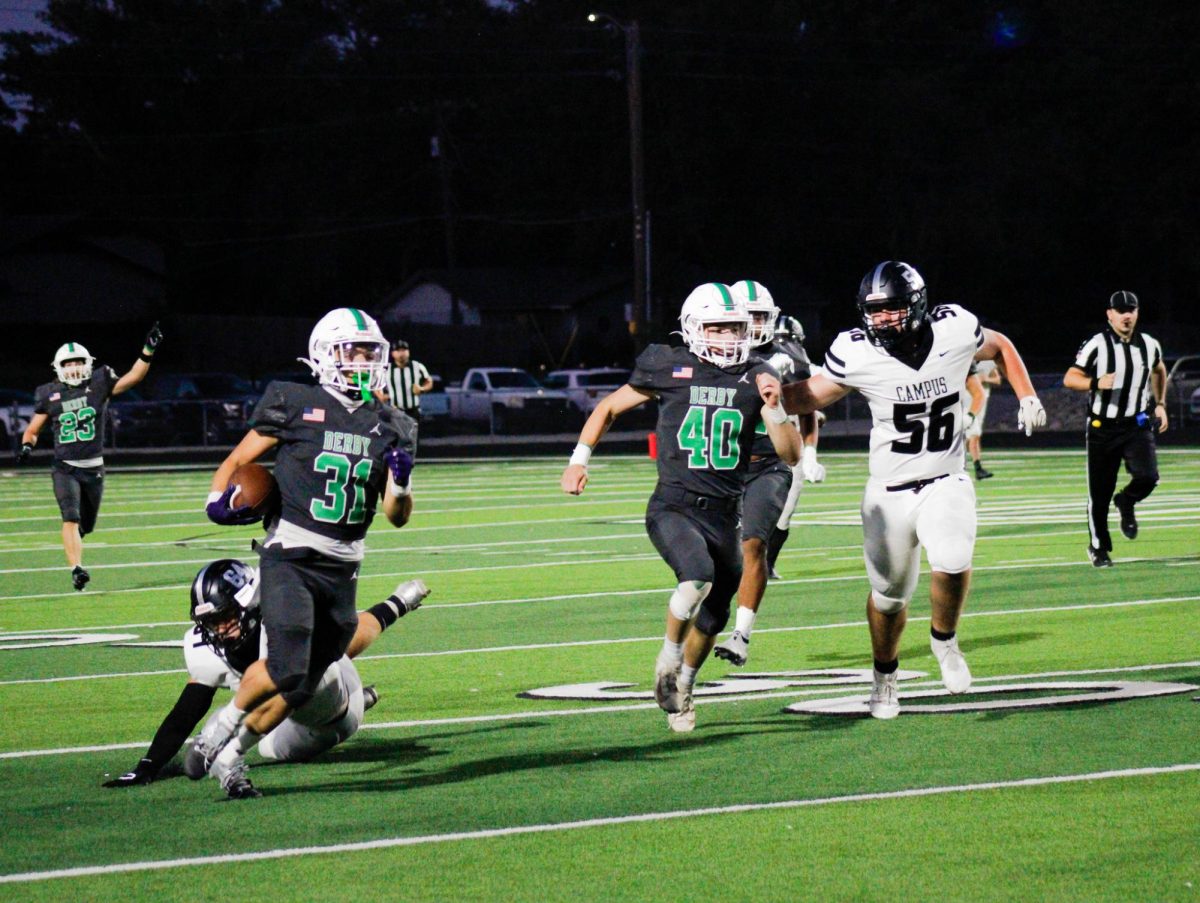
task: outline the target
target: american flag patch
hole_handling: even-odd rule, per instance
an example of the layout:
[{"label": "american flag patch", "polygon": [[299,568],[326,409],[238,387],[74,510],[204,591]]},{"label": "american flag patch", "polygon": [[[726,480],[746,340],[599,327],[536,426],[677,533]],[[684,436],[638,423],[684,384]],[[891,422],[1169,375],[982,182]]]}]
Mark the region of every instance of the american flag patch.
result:
[{"label": "american flag patch", "polygon": [[675,378],[691,378],[693,375],[693,369],[689,366],[677,366],[673,368],[672,377]]},{"label": "american flag patch", "polygon": [[55,392],[49,396],[48,400],[52,402],[60,400],[61,396],[61,392]]},{"label": "american flag patch", "polygon": [[325,409],[321,408],[305,407],[302,417],[302,421],[321,423],[325,422]]}]

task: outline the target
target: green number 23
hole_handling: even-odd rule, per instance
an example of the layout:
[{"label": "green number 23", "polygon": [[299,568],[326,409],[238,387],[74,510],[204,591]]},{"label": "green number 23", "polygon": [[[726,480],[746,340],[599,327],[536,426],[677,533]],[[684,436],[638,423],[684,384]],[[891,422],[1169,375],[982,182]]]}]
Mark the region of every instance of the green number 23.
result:
[{"label": "green number 23", "polygon": [[76,442],[86,442],[92,440],[95,436],[95,409],[91,407],[84,407],[76,412],[61,412],[58,422],[59,428],[58,444],[68,444]]},{"label": "green number 23", "polygon": [[740,438],[743,422],[743,414],[735,408],[718,408],[713,411],[711,422],[711,431],[707,430],[706,407],[699,405],[689,407],[676,436],[680,449],[689,452],[687,462],[689,469],[705,469],[710,466],[716,470],[727,470],[736,468],[740,458]]},{"label": "green number 23", "polygon": [[[349,458],[343,454],[324,452],[314,460],[314,471],[330,474],[324,488],[325,498],[311,500],[310,513],[315,520],[328,523],[335,523],[344,520],[348,524],[361,524],[365,517],[365,487],[371,475],[372,460],[363,458],[352,466]],[[352,488],[353,499],[347,514],[348,492]]]}]

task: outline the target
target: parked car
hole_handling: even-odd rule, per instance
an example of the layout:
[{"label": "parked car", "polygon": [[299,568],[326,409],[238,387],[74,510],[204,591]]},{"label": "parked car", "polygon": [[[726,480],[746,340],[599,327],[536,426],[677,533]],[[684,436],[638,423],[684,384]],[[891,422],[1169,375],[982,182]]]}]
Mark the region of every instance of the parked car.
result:
[{"label": "parked car", "polygon": [[21,437],[34,413],[34,397],[32,393],[14,389],[0,388],[0,449],[16,451],[19,447]]},{"label": "parked car", "polygon": [[566,430],[579,426],[578,413],[565,392],[546,388],[524,369],[510,367],[481,367],[468,370],[460,386],[447,388],[451,417],[461,422],[471,422],[485,427],[492,433],[506,432],[513,427],[559,430]]},{"label": "parked car", "polygon": [[170,403],[184,426],[182,439],[185,444],[223,444],[239,440],[246,430],[246,421],[261,393],[251,381],[237,375],[225,373],[164,373],[142,385],[150,399]]},{"label": "parked car", "polygon": [[308,368],[284,371],[278,371],[265,374],[253,381],[257,391],[261,394],[272,381],[279,381],[299,383],[305,385],[316,385],[317,381],[315,376]]},{"label": "parked car", "polygon": [[139,388],[132,388],[112,398],[108,407],[109,429],[107,444],[115,448],[144,447],[167,447],[181,444],[184,440],[184,433],[189,419],[185,412],[179,410],[171,403],[146,399]]},{"label": "parked car", "polygon": [[550,371],[542,382],[547,388],[565,391],[572,402],[584,415],[590,414],[600,399],[626,383],[631,375],[629,370],[616,368],[593,368],[589,369],[569,369]]},{"label": "parked car", "polygon": [[1187,355],[1178,358],[1168,366],[1167,407],[1168,415],[1177,420],[1186,417],[1194,421],[1200,418],[1200,355]]}]

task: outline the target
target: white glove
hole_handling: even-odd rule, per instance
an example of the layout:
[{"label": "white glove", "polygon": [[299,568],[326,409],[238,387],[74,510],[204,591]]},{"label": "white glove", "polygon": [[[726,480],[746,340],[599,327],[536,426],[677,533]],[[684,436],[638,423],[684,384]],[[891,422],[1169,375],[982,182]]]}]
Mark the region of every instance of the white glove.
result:
[{"label": "white glove", "polygon": [[777,352],[768,359],[768,363],[776,370],[780,377],[781,381],[787,381],[789,377],[793,375],[795,370],[795,363],[793,358],[785,353],[781,352]]},{"label": "white glove", "polygon": [[814,483],[822,482],[826,475],[826,470],[817,460],[817,451],[816,446],[804,446],[801,462],[801,469],[805,480]]},{"label": "white glove", "polygon": [[1027,436],[1031,436],[1035,428],[1045,426],[1047,420],[1045,410],[1036,395],[1030,395],[1019,399],[1018,422],[1018,429],[1024,429]]}]

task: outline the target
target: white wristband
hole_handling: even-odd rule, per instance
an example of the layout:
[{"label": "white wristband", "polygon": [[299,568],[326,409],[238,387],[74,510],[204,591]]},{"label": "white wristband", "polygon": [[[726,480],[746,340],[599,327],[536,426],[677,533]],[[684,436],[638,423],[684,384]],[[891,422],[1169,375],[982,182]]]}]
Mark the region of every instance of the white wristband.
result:
[{"label": "white wristband", "polygon": [[764,404],[761,411],[763,419],[772,423],[779,425],[786,423],[788,419],[788,415],[782,405],[769,406]]},{"label": "white wristband", "polygon": [[411,474],[407,486],[401,487],[395,482],[394,478],[388,480],[388,488],[391,495],[396,498],[402,498],[409,495],[412,491],[413,485],[413,479]]},{"label": "white wristband", "polygon": [[592,447],[582,443],[577,444],[570,457],[569,465],[579,465],[587,468],[592,452]]}]

